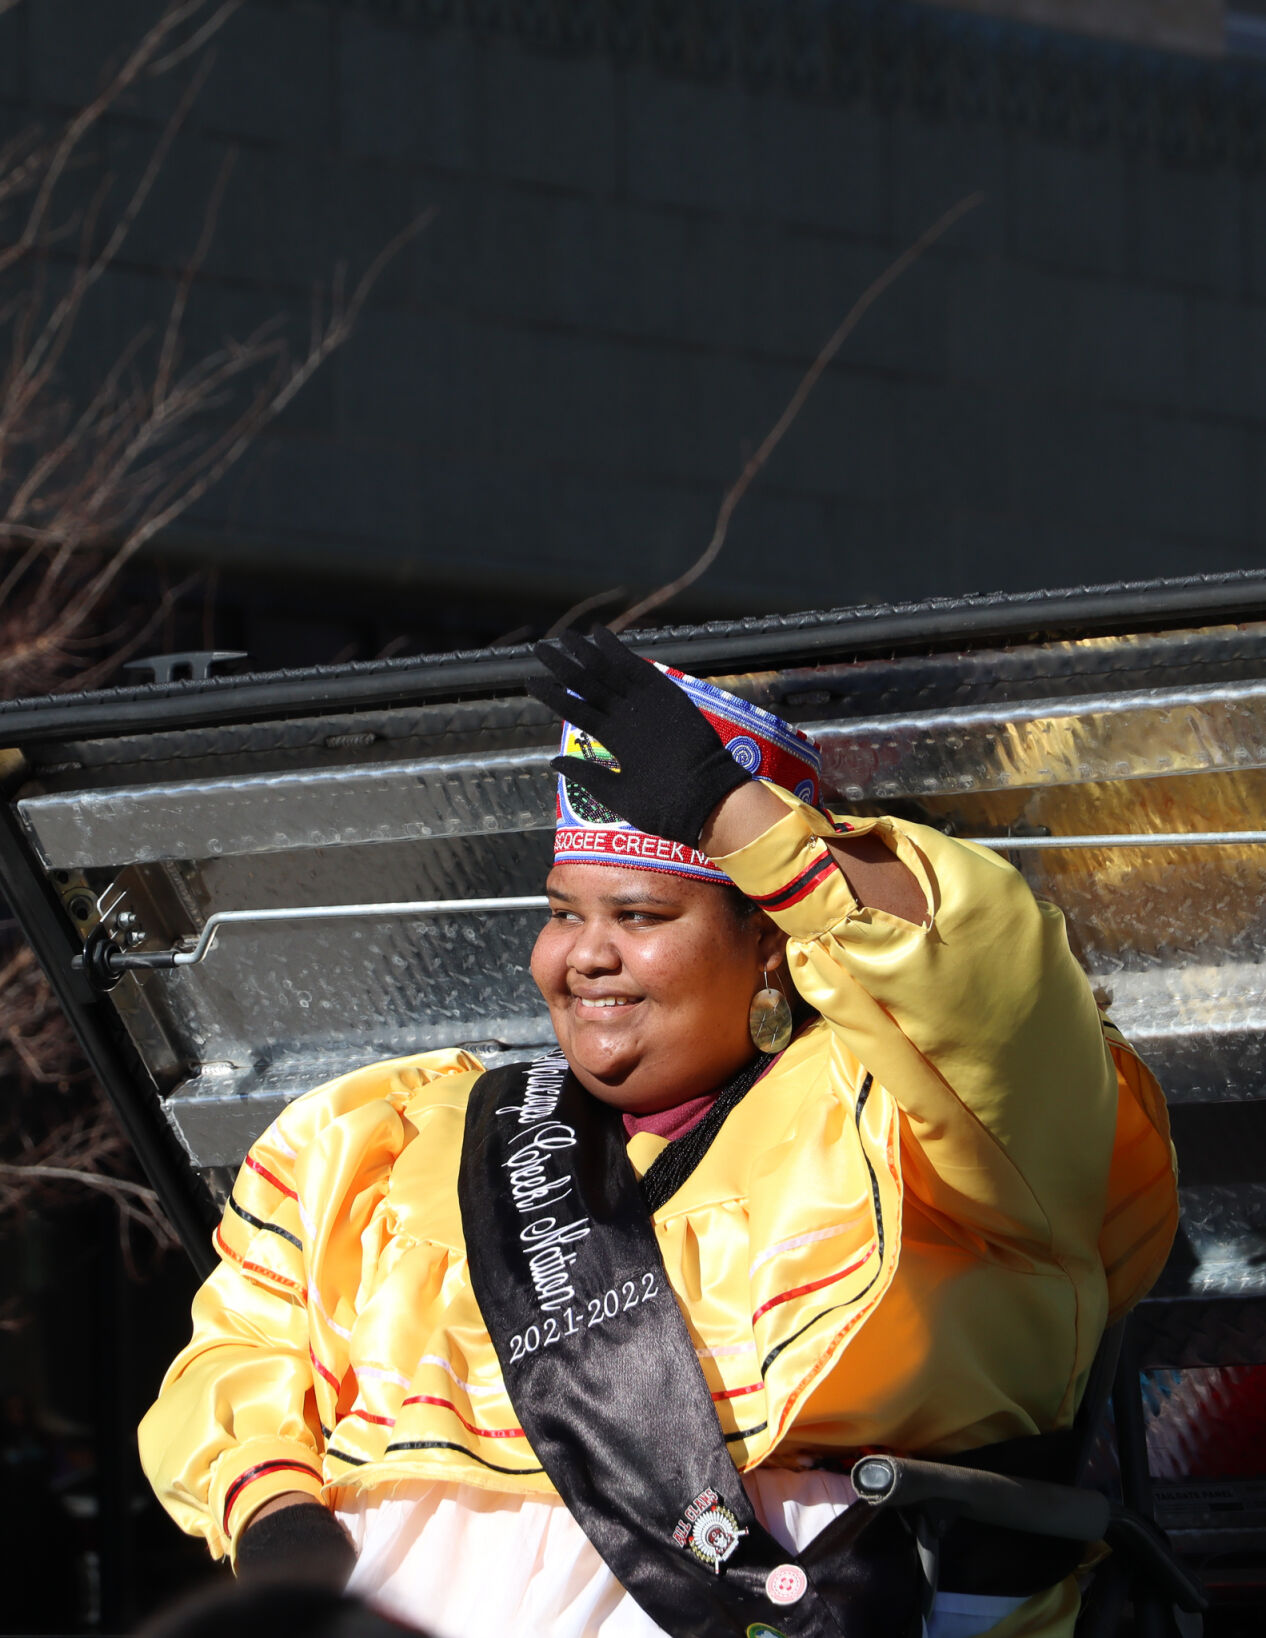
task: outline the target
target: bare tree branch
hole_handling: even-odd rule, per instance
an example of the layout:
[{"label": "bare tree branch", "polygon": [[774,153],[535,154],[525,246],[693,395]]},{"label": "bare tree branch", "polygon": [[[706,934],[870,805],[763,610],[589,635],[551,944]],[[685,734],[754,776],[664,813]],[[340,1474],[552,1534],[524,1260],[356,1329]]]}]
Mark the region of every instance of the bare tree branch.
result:
[{"label": "bare tree branch", "polygon": [[54,685],[53,692],[82,691],[101,686],[123,666],[131,657],[148,644],[186,594],[203,579],[201,573],[193,573],[173,586],[166,588],[149,617],[143,624],[128,631],[104,634],[99,645],[94,642],[91,646],[103,646],[108,650],[96,664],[79,669],[74,676]]},{"label": "bare tree branch", "polygon": [[0,274],[38,245],[54,193],[73,155],[86,134],[119,100],[151,62],[166,40],[203,7],[205,0],[181,0],[170,6],[144,36],[122,66],[103,87],[69,122],[48,161],[23,231],[14,245],[0,255]]},{"label": "bare tree branch", "polygon": [[[0,269],[0,696],[101,683],[162,624],[198,575],[168,589],[142,617],[112,610],[110,598],[124,566],[219,482],[348,337],[385,266],[431,219],[421,215],[382,249],[348,294],[344,269],[336,269],[327,296],[314,302],[311,336],[296,358],[278,319],[185,362],[185,332],[230,181],[234,155],[227,156],[207,198],[198,239],[154,325],[142,326],[97,375],[76,390],[66,383],[70,365],[88,354],[80,342],[102,297],[94,292],[119,258],[210,70],[208,44],[243,0],[173,0],[81,110],[50,136],[27,132],[0,147],[0,213],[8,213]],[[0,944],[0,1214],[87,1188],[113,1201],[126,1256],[134,1227],[160,1247],[174,1242],[153,1190],[127,1174],[134,1162],[122,1131],[102,1101],[35,959],[3,925]],[[172,111],[117,200],[113,176],[80,188],[84,204],[67,216],[61,184],[92,164],[85,138],[143,80],[166,73],[195,58]]]},{"label": "bare tree branch", "polygon": [[868,310],[953,224],[983,201],[984,194],[977,192],[959,201],[926,230],[867,287],[810,365],[781,415],[746,462],[734,484],[724,494],[709,543],[694,563],[680,576],[647,596],[608,624],[617,633],[670,600],[696,581],[715,561],[725,543],[733,513],[797,417],[819,379]]},{"label": "bare tree branch", "polygon": [[621,586],[608,589],[594,594],[578,602],[564,612],[550,627],[544,635],[547,640],[558,636],[586,614],[608,602],[615,601],[626,595],[626,588]]},{"label": "bare tree branch", "polygon": [[38,1181],[68,1181],[109,1192],[143,1199],[155,1204],[159,1201],[156,1191],[147,1186],[72,1167],[36,1164],[16,1164],[0,1161],[0,1176]]},{"label": "bare tree branch", "polygon": [[[5,532],[14,531],[36,495],[66,461],[83,448],[90,431],[108,430],[113,419],[122,412],[118,400],[120,380],[132,366],[138,352],[148,338],[148,332],[142,331],[126,345],[81,413],[71,424],[64,437],[36,461],[10,501],[3,527]],[[46,540],[46,531],[35,531],[35,538],[43,544]],[[7,583],[0,591],[0,606],[3,602]]]},{"label": "bare tree branch", "polygon": [[[159,137],[129,199],[97,256],[81,261],[66,295],[54,308],[38,341],[33,345],[16,378],[18,392],[12,408],[6,404],[5,417],[22,412],[36,385],[42,385],[69,341],[76,316],[90,290],[118,256],[186,118],[210,67],[205,60],[181,97],[174,112]],[[0,257],[0,273],[4,263]]]},{"label": "bare tree branch", "polygon": [[7,199],[18,197],[28,192],[41,172],[41,167],[47,156],[38,129],[29,129],[18,133],[0,148],[0,206]]},{"label": "bare tree branch", "polygon": [[[133,556],[206,494],[243,456],[266,425],[280,415],[332,353],[349,339],[357,318],[382,271],[405,244],[423,230],[434,214],[429,209],[394,237],[375,258],[344,306],[332,314],[305,357],[278,382],[260,392],[247,412],[191,464],[184,467],[179,477],[112,551],[106,561],[64,605],[57,617],[0,656],[0,676],[28,668],[36,661],[61,650]],[[128,467],[155,430],[151,423],[140,427],[133,448],[120,455],[120,463]],[[89,495],[85,509],[91,519],[102,500],[99,494]],[[159,414],[169,414],[178,389],[172,388]],[[195,406],[183,402],[180,413],[187,418]],[[225,368],[237,368],[231,358]],[[204,399],[196,399],[197,408],[203,407]]]},{"label": "bare tree branch", "polygon": [[151,76],[158,76],[166,73],[202,48],[214,34],[218,33],[229,19],[243,4],[245,0],[226,0],[219,9],[181,45],[161,58],[149,64],[147,72]]},{"label": "bare tree branch", "polygon": [[231,148],[225,156],[207,202],[199,241],[184,270],[171,306],[156,371],[152,397],[155,408],[161,406],[166,396],[177,355],[183,325],[193,284],[200,273],[212,243],[227,184],[237,158],[237,151]]}]

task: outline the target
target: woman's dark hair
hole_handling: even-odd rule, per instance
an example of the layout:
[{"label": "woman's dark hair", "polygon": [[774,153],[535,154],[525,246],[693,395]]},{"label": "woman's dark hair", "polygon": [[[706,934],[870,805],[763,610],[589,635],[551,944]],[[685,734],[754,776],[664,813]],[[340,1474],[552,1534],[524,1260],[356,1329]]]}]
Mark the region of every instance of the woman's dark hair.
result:
[{"label": "woman's dark hair", "polygon": [[738,921],[744,922],[758,912],[759,908],[752,900],[748,898],[731,882],[720,883],[721,890],[732,913]]},{"label": "woman's dark hair", "polygon": [[[745,895],[731,882],[719,884],[728,905],[738,924],[742,926],[760,911],[760,907]],[[799,993],[792,984],[785,986],[794,1021],[798,1027],[808,1019],[817,1016],[815,1010]]]}]

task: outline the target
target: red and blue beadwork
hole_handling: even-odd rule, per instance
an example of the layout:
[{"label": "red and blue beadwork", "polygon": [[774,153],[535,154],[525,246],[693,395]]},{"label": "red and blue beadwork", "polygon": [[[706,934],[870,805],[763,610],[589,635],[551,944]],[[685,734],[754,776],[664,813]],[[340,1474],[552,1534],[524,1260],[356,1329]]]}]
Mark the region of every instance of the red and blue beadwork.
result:
[{"label": "red and blue beadwork", "polygon": [[[754,778],[766,779],[816,807],[820,801],[821,750],[806,735],[769,712],[714,685],[669,667],[658,667],[684,691],[718,733],[733,759]],[[637,830],[599,803],[594,797],[559,776],[554,861],[592,863],[651,870],[722,883],[728,878],[699,850]],[[598,762],[614,761],[607,749],[572,723],[563,724],[561,754]]]}]

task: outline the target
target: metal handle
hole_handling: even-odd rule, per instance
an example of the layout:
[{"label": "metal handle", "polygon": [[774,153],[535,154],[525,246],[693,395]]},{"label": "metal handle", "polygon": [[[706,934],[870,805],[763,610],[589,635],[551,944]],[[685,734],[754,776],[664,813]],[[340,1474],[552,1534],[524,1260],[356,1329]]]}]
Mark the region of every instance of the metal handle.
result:
[{"label": "metal handle", "polygon": [[197,964],[204,960],[219,930],[226,925],[265,922],[508,911],[548,909],[549,901],[543,894],[490,898],[402,901],[214,912],[207,920],[192,950],[137,951],[123,948],[100,923],[88,939],[83,952],[72,957],[71,969],[85,972],[94,988],[103,994],[114,988],[127,971],[165,970]]},{"label": "metal handle", "polygon": [[[206,957],[221,926],[279,921],[482,913],[547,909],[549,901],[544,895],[326,905],[296,908],[218,911],[209,916],[192,950],[139,951],[126,948],[98,930],[90,937],[83,954],[72,957],[72,969],[86,972],[96,989],[111,990],[126,971],[165,970],[198,964]],[[1112,833],[1069,836],[1020,836],[963,838],[998,852],[1063,849],[1254,845],[1266,844],[1266,830],[1176,833]]]},{"label": "metal handle", "polygon": [[1101,1540],[1113,1520],[1110,1500],[1097,1492],[1036,1480],[1022,1479],[940,1463],[890,1456],[865,1456],[852,1467],[852,1483],[859,1497],[874,1506],[911,1506],[928,1502],[946,1504],[955,1513],[982,1523],[1077,1541]]}]

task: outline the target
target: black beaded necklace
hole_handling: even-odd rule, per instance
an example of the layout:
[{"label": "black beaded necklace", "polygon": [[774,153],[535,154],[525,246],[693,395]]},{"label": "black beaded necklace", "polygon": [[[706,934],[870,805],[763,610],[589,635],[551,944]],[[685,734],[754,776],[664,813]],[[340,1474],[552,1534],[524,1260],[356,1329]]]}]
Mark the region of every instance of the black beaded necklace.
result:
[{"label": "black beaded necklace", "polygon": [[669,1142],[641,1178],[640,1187],[649,1212],[653,1213],[664,1205],[687,1180],[701,1162],[719,1133],[725,1121],[764,1072],[781,1054],[768,1056],[759,1052],[720,1090],[704,1117],[681,1136]]}]

